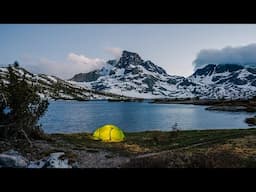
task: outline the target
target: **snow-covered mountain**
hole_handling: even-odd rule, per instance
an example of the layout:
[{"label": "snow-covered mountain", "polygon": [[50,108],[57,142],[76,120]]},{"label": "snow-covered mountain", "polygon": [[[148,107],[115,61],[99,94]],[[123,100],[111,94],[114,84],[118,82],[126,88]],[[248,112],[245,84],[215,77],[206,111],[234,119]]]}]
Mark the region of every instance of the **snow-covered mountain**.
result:
[{"label": "snow-covered mountain", "polygon": [[[119,60],[109,60],[101,69],[86,73],[81,73],[76,75],[68,81],[56,77],[43,74],[33,74],[20,67],[14,67],[15,73],[22,78],[24,73],[29,83],[39,84],[41,88],[38,94],[44,97],[59,99],[73,99],[78,100],[101,99],[124,99],[128,97],[145,98],[192,98],[196,97],[210,99],[225,99],[250,98],[256,95],[256,67],[244,66],[236,64],[209,64],[196,70],[191,76],[187,77],[175,76],[167,74],[165,70],[150,61],[145,61],[136,53],[123,51],[122,55]],[[6,83],[8,72],[7,68],[2,67],[0,70],[0,82]]]},{"label": "snow-covered mountain", "polygon": [[[103,99],[119,99],[120,97],[119,95],[101,92],[91,90],[81,86],[72,84],[68,82],[57,77],[43,74],[33,74],[29,72],[23,68],[19,67],[11,67],[13,68],[15,73],[21,78],[25,75],[26,78],[25,78],[27,82],[31,84],[35,84],[39,85],[40,89],[38,93],[41,97],[43,97],[55,99],[61,99],[80,100]],[[8,71],[6,67],[0,67],[0,84],[1,82],[6,83],[8,83],[7,79]]]},{"label": "snow-covered mountain", "polygon": [[194,74],[187,78],[187,81],[192,84],[189,88],[194,95],[206,98],[212,98],[216,99],[225,98],[233,99],[240,98],[248,98],[252,97],[256,95],[256,68],[246,67],[236,64],[210,64],[200,69],[196,70]]},{"label": "snow-covered mountain", "polygon": [[87,73],[81,73],[74,76],[69,82],[70,83],[76,85],[87,87],[93,90],[102,91],[128,96],[143,98],[188,98],[195,97],[213,99],[227,98],[231,99],[242,98],[248,98],[256,95],[256,68],[245,67],[237,64],[210,64],[196,70],[192,75],[187,78],[179,76],[168,75],[165,70],[150,61],[145,61],[136,53],[125,51],[124,50],[119,60],[111,60],[107,62],[103,68]]},{"label": "snow-covered mountain", "polygon": [[[129,52],[127,51],[123,51],[122,55],[118,61],[114,60],[108,61],[104,67],[99,70],[97,70],[87,73],[81,73],[74,76],[70,81],[70,83],[88,87],[94,90],[100,91],[104,90],[104,91],[118,94],[127,96],[143,98],[149,98],[170,97],[176,95],[177,90],[176,85],[184,80],[184,77],[174,76],[168,75],[164,69],[156,65],[150,61],[146,61],[142,60],[140,56],[136,53]],[[183,96],[188,96],[185,92]],[[181,96],[179,92],[179,96]]]}]

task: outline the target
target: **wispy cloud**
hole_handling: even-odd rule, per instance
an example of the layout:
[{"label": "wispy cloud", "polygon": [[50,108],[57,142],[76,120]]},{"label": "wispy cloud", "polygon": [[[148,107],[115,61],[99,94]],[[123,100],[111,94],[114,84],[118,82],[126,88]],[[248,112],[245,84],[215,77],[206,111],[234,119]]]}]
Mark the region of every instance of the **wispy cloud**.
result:
[{"label": "wispy cloud", "polygon": [[20,61],[21,61],[20,64],[30,71],[34,73],[42,73],[46,74],[53,75],[66,79],[70,79],[74,75],[78,73],[84,73],[99,69],[103,66],[105,62],[101,59],[97,58],[90,58],[84,55],[80,55],[73,53],[69,53],[67,56],[66,60],[63,62],[56,61],[46,58],[41,58],[37,59],[30,56],[22,57]]},{"label": "wispy cloud", "polygon": [[[106,62],[102,59],[98,58],[92,58],[82,54],[79,54],[71,52],[71,53],[67,54],[67,56],[63,62],[58,61],[47,58],[35,58],[30,55],[23,55],[20,60],[20,64],[26,68],[30,71],[34,73],[42,73],[46,74],[53,75],[66,79],[68,79],[74,76],[75,74],[80,73],[85,73],[102,68]],[[116,59],[120,58],[122,53],[122,49],[117,47],[108,47],[103,50],[110,54]]]},{"label": "wispy cloud", "polygon": [[76,65],[81,67],[82,69],[83,67],[84,72],[88,72],[96,69],[100,69],[105,63],[106,62],[101,59],[97,58],[90,58],[88,57],[83,55],[79,55],[74,53],[69,53],[67,59],[72,62],[73,65]]},{"label": "wispy cloud", "polygon": [[121,56],[123,50],[121,48],[115,47],[108,47],[104,49],[106,50],[105,51],[113,56],[114,56],[114,58],[118,60]]},{"label": "wispy cloud", "polygon": [[256,44],[250,44],[245,46],[233,47],[229,46],[222,49],[204,49],[199,52],[196,58],[193,63],[195,67],[195,69],[201,67],[206,64],[231,64],[252,65],[256,66]]}]

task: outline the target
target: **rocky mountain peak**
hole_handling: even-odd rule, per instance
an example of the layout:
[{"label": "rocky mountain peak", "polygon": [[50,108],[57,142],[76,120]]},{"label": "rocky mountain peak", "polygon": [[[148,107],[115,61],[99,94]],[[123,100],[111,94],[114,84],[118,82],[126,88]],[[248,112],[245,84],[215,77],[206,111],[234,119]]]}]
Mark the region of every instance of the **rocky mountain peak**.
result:
[{"label": "rocky mountain peak", "polygon": [[140,56],[136,53],[131,52],[124,50],[122,53],[122,54],[116,66],[120,68],[125,68],[129,66],[129,65],[133,65],[135,66],[139,65],[143,63],[143,61]]},{"label": "rocky mountain peak", "polygon": [[229,63],[225,64],[218,64],[214,63],[203,66],[199,68],[190,76],[186,78],[167,74],[165,70],[149,60],[144,60],[136,53],[127,51],[123,51],[119,60],[111,60],[107,62],[105,66],[101,69],[84,74],[80,74],[72,79],[74,83],[78,82],[91,89],[99,91],[114,93],[127,96],[147,98],[159,98],[163,97],[172,98],[191,98],[195,97],[216,99],[217,98],[248,98],[256,95],[256,69],[251,66],[241,66],[243,65]]}]

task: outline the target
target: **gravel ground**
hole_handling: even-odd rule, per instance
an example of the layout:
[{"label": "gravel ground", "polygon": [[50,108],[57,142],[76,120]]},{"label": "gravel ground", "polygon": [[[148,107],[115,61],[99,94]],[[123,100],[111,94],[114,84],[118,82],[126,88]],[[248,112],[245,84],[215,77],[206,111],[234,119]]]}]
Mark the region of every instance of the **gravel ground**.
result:
[{"label": "gravel ground", "polygon": [[120,156],[112,153],[110,152],[105,151],[89,152],[85,150],[82,150],[78,151],[74,151],[74,152],[77,156],[77,163],[76,167],[79,168],[119,168],[122,164],[127,163],[129,162],[129,158]]}]

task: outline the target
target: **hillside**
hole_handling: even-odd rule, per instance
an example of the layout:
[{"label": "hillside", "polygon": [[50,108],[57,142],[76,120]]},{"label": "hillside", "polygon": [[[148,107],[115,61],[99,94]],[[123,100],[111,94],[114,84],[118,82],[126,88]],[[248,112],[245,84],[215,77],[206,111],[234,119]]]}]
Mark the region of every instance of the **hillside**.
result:
[{"label": "hillside", "polygon": [[[54,99],[78,100],[83,100],[104,99],[116,99],[125,98],[115,94],[101,92],[88,89],[87,88],[72,84],[68,82],[57,77],[43,74],[33,74],[29,72],[23,68],[19,67],[13,67],[14,70],[17,75],[21,78],[25,75],[27,83],[39,85],[40,89],[38,93],[41,97],[44,97]],[[0,69],[0,80],[4,83],[8,83],[7,78],[8,72],[7,68],[3,67],[1,68]]]}]

